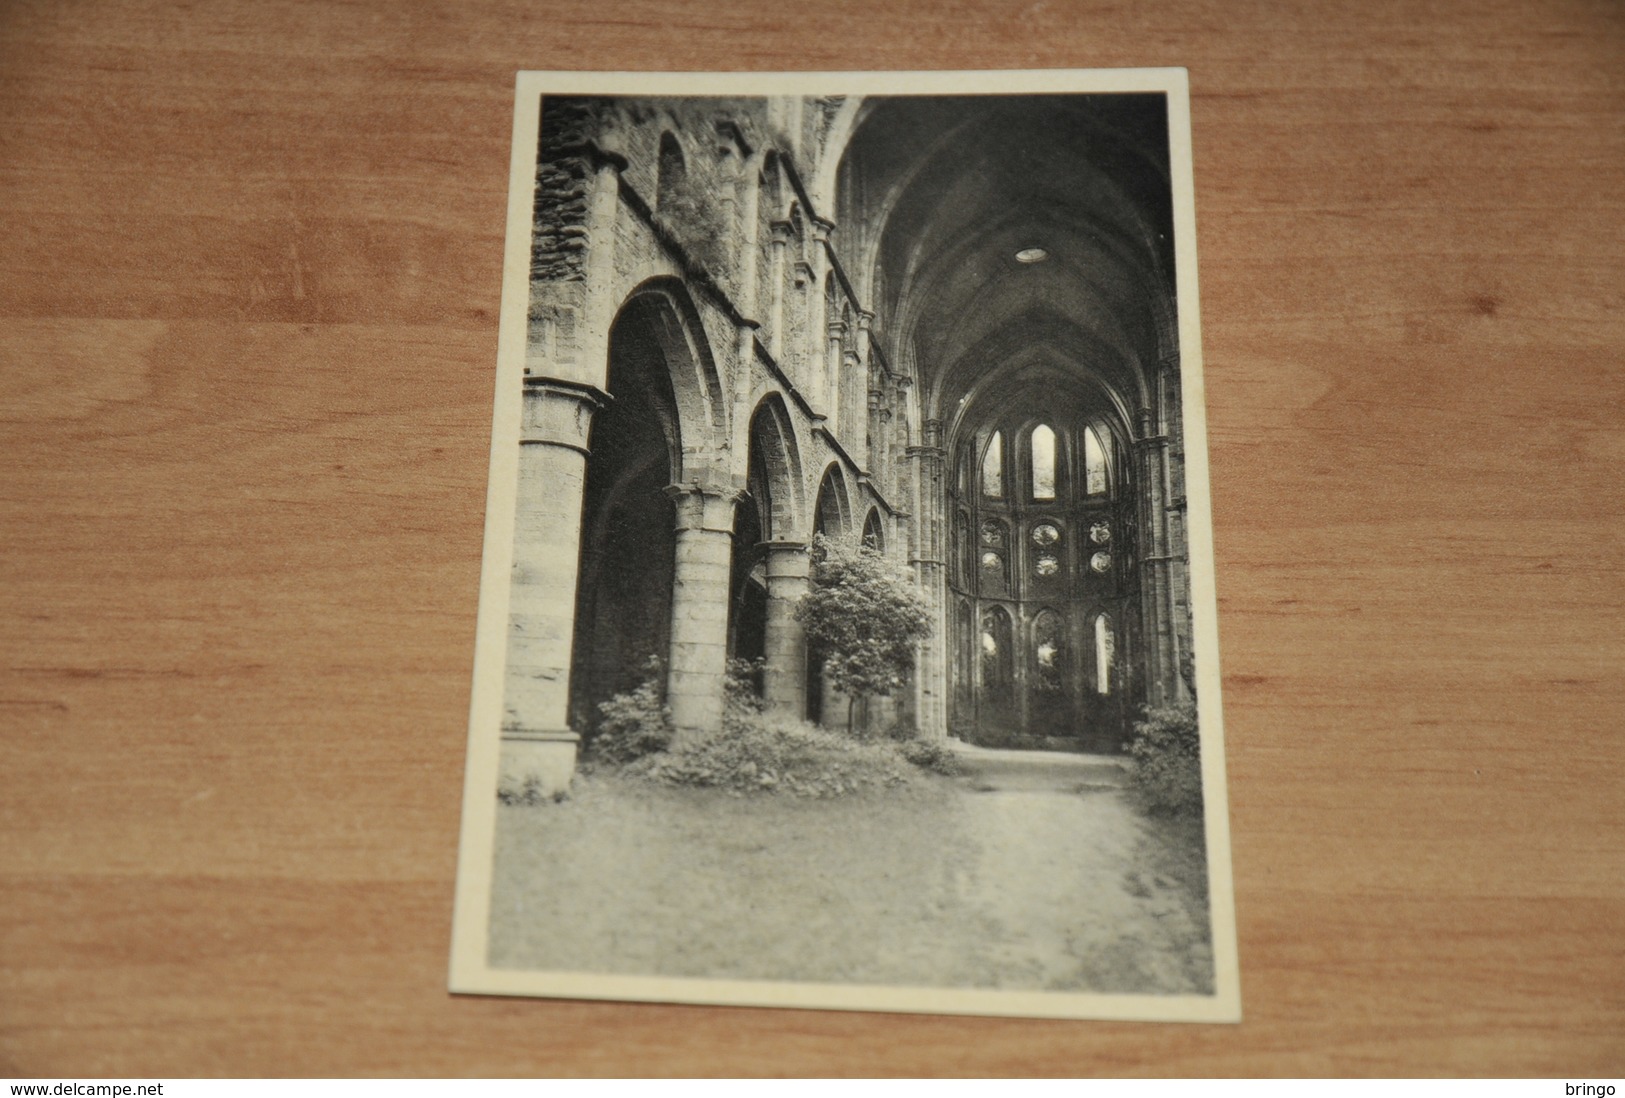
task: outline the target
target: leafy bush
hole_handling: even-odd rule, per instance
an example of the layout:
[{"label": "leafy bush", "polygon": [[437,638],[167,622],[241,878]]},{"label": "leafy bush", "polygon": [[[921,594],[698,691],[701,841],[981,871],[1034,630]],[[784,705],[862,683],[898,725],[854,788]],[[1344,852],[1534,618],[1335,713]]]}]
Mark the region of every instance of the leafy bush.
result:
[{"label": "leafy bush", "polygon": [[649,756],[629,767],[627,772],[666,784],[727,789],[738,793],[783,792],[809,797],[831,797],[902,784],[909,780],[909,767],[895,745],[864,742],[803,722],[736,710],[730,713],[721,731],[691,742],[678,742],[662,753]]},{"label": "leafy bush", "polygon": [[1177,816],[1201,816],[1202,808],[1200,745],[1196,706],[1188,703],[1176,706],[1147,708],[1142,719],[1136,722],[1130,752],[1133,762],[1132,780],[1143,804],[1153,813]]},{"label": "leafy bush", "polygon": [[599,705],[601,722],[584,747],[584,753],[593,760],[624,764],[666,749],[673,737],[670,709],[663,703],[658,660],[652,660],[649,667],[651,675],[632,692],[618,694]]},{"label": "leafy bush", "polygon": [[728,660],[724,684],[725,713],[724,721],[760,713],[765,709],[765,701],[758,692],[766,662],[760,659],[752,661],[734,658]]},{"label": "leafy bush", "polygon": [[923,769],[946,776],[956,776],[964,773],[965,768],[958,755],[941,740],[913,739],[902,743],[899,748],[901,754],[909,762]]},{"label": "leafy bush", "polygon": [[856,701],[873,696],[887,696],[904,683],[913,666],[916,645],[930,635],[930,614],[923,595],[878,552],[866,546],[835,541],[819,536],[815,540],[810,592],[797,603],[796,614],[829,682],[849,699],[847,726],[851,731]]}]

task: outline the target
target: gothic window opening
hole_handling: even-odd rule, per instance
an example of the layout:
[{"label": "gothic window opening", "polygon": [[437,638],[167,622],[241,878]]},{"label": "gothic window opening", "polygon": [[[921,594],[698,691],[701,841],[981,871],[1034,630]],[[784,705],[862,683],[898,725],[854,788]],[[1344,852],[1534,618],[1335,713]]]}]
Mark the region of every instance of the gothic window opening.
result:
[{"label": "gothic window opening", "polygon": [[1003,521],[990,519],[983,522],[980,529],[981,550],[979,559],[980,569],[980,590],[985,596],[1005,596],[1010,590],[1010,578],[1007,552],[1008,540],[1008,528]]},{"label": "gothic window opening", "polygon": [[1108,471],[1106,450],[1095,426],[1089,426],[1084,430],[1086,489],[1088,496],[1106,495],[1108,487]]},{"label": "gothic window opening", "polygon": [[1095,618],[1094,628],[1096,653],[1096,692],[1102,696],[1111,694],[1112,684],[1115,641],[1109,618],[1103,613]]},{"label": "gothic window opening", "polygon": [[974,563],[976,547],[971,537],[970,521],[967,513],[961,510],[956,517],[956,535],[959,551],[958,555],[959,567],[959,583],[968,588],[974,583],[975,569]]},{"label": "gothic window opening", "polygon": [[1030,443],[1031,459],[1031,497],[1038,501],[1049,501],[1055,499],[1056,479],[1056,433],[1047,425],[1041,424],[1032,431]]},{"label": "gothic window opening", "polygon": [[1057,694],[1064,689],[1064,679],[1062,670],[1063,652],[1063,630],[1060,616],[1052,610],[1042,610],[1035,619],[1033,629],[1033,654],[1036,683],[1039,690]]},{"label": "gothic window opening", "polygon": [[863,544],[868,548],[878,551],[884,551],[884,530],[877,510],[871,509],[866,519],[862,537]]},{"label": "gothic window opening", "polygon": [[1041,581],[1054,579],[1061,573],[1062,567],[1059,544],[1061,537],[1060,529],[1054,524],[1049,522],[1041,522],[1034,527],[1031,534],[1031,540],[1033,544],[1033,570],[1036,577]]},{"label": "gothic window opening", "polygon": [[1002,432],[995,432],[992,437],[985,452],[982,465],[981,487],[983,496],[992,499],[1002,499],[1004,495],[1003,478],[1003,455]]},{"label": "gothic window opening", "polygon": [[1010,694],[1013,682],[1013,631],[1010,616],[1002,607],[993,606],[982,615],[982,685],[989,693],[1001,697]]}]

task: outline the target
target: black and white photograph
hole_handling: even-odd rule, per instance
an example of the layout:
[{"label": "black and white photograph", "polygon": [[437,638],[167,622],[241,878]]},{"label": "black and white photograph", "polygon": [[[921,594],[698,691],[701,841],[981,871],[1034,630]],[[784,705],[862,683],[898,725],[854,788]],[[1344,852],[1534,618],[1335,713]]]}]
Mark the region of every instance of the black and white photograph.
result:
[{"label": "black and white photograph", "polygon": [[1231,886],[1197,298],[1188,94],[1183,69],[1036,72],[675,75],[522,73],[518,83],[492,455],[451,975],[457,992],[851,1009],[1224,1022],[1241,1018]]}]

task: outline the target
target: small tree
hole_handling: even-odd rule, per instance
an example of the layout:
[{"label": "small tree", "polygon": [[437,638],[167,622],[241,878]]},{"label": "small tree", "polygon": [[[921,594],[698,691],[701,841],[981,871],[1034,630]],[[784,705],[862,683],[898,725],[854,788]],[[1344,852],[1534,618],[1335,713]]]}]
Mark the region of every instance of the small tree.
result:
[{"label": "small tree", "polygon": [[847,730],[853,730],[853,709],[858,698],[886,697],[903,684],[912,666],[916,644],[930,635],[930,616],[924,597],[906,578],[895,572],[880,553],[864,545],[839,542],[819,536],[814,540],[814,563],[809,594],[798,603],[796,613],[815,652],[823,656],[824,673],[836,688],[848,696]]}]

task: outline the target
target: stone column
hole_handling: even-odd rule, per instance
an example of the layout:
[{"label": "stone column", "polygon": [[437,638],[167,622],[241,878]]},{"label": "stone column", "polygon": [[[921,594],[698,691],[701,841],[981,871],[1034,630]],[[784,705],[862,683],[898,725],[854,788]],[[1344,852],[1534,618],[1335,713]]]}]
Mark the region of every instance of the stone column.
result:
[{"label": "stone column", "polygon": [[601,390],[578,383],[535,377],[524,380],[514,547],[511,577],[500,777],[503,792],[520,793],[532,790],[549,797],[566,791],[572,778],[579,735],[569,728],[568,701],[588,439],[593,413],[610,399]]},{"label": "stone column", "polygon": [[1141,587],[1142,624],[1148,680],[1147,697],[1152,704],[1162,705],[1174,700],[1180,692],[1173,636],[1174,625],[1170,611],[1169,570],[1170,559],[1167,531],[1167,436],[1156,432],[1154,412],[1144,409],[1140,416],[1140,438],[1135,442],[1139,455],[1140,542],[1138,546]]},{"label": "stone column", "polygon": [[1163,431],[1164,515],[1164,536],[1168,561],[1165,572],[1167,603],[1170,624],[1169,671],[1172,677],[1172,701],[1188,701],[1194,684],[1185,679],[1183,671],[1188,656],[1193,652],[1191,632],[1190,603],[1189,544],[1186,523],[1186,494],[1183,475],[1183,425],[1176,360],[1166,359],[1161,364],[1158,376]]},{"label": "stone column", "polygon": [[678,738],[692,738],[720,729],[724,706],[732,535],[736,494],[711,485],[672,485],[666,490],[676,509],[676,539],[670,658],[668,668],[667,698]]},{"label": "stone column", "polygon": [[864,414],[867,390],[866,370],[851,347],[843,347],[841,359],[841,382],[842,404],[838,437],[854,463],[862,463],[864,459],[862,448],[866,420]]},{"label": "stone column", "polygon": [[864,431],[863,437],[854,437],[848,440],[848,451],[861,461],[865,471],[873,471],[876,463],[874,448],[876,442],[879,401],[878,382],[875,375],[877,370],[871,359],[871,325],[875,315],[872,311],[859,308],[856,315],[856,333],[854,341],[856,355],[857,377],[861,379],[863,387],[856,395],[856,407],[852,422],[854,429]]},{"label": "stone column", "polygon": [[804,628],[794,615],[796,604],[808,592],[809,562],[806,543],[785,541],[766,542],[766,563],[768,598],[766,617],[764,696],[771,712],[800,720],[806,712],[806,652]]},{"label": "stone column", "polygon": [[838,437],[842,425],[841,404],[842,389],[841,384],[841,374],[843,362],[843,347],[847,326],[838,314],[826,324],[827,337],[825,379],[827,388],[826,409],[829,430]]},{"label": "stone column", "polygon": [[918,580],[930,603],[933,620],[932,633],[920,647],[915,687],[915,710],[918,729],[922,734],[940,739],[947,737],[948,651],[945,549],[947,541],[942,476],[945,452],[942,447],[942,421],[928,418],[922,422],[921,445],[910,447],[906,455],[913,462],[915,534],[911,558]]},{"label": "stone column", "polygon": [[771,293],[769,321],[769,348],[776,363],[784,370],[785,289],[787,253],[792,227],[789,221],[774,221],[771,225],[772,238],[769,274]]}]

